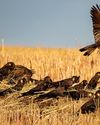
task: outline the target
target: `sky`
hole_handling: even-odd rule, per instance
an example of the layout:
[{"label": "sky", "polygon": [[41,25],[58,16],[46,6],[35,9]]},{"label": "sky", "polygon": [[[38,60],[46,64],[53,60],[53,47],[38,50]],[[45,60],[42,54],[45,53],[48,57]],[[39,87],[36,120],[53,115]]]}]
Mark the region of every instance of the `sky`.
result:
[{"label": "sky", "polygon": [[92,31],[92,21],[90,15],[90,10],[93,5],[100,4],[100,0],[0,0],[0,44],[2,43],[2,39],[4,39],[4,43],[5,45],[9,45],[35,47],[42,47],[63,48],[76,48],[85,45],[90,44],[94,42],[94,37]]}]

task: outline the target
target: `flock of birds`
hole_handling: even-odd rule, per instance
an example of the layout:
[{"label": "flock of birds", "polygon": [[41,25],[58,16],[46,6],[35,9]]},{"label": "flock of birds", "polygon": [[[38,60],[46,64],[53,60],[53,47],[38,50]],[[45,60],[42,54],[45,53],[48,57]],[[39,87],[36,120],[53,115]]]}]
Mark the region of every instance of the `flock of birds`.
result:
[{"label": "flock of birds", "polygon": [[[0,77],[1,85],[3,80],[5,80],[12,86],[9,88],[4,90],[0,90],[0,97],[4,97],[12,93],[21,91],[25,84],[27,84],[30,82],[32,82],[35,86],[28,91],[20,94],[19,98],[27,96],[32,96],[38,94],[38,95],[35,99],[36,101],[40,101],[45,99],[54,98],[58,99],[60,97],[67,97],[72,99],[73,100],[79,100],[82,98],[89,98],[89,99],[86,103],[82,105],[80,109],[83,114],[86,113],[95,112],[97,108],[98,102],[99,101],[100,103],[100,86],[99,88],[100,82],[100,72],[98,72],[92,77],[90,81],[84,80],[80,82],[80,76],[73,76],[70,78],[65,79],[58,81],[54,81],[49,77],[51,76],[47,76],[40,80],[34,79],[32,77],[35,72],[34,70],[31,70],[21,65],[15,65],[15,63],[13,62],[9,62],[0,68]],[[100,106],[98,106],[99,107],[100,109]]]},{"label": "flock of birds", "polygon": [[[35,100],[41,100],[49,98],[54,98],[65,97],[72,98],[72,100],[78,100],[82,98],[89,98],[87,102],[85,103],[80,107],[81,113],[85,114],[86,113],[95,112],[99,107],[100,109],[100,87],[98,87],[100,84],[100,72],[98,72],[92,77],[90,81],[84,80],[80,82],[80,76],[73,76],[70,78],[69,78],[54,82],[50,77],[51,76],[46,76],[44,79],[40,80],[33,79],[32,77],[35,72],[34,70],[31,70],[21,65],[15,65],[15,63],[13,62],[9,62],[0,68],[0,81],[2,85],[2,81],[6,79],[8,82],[8,84],[12,85],[12,87],[5,90],[0,90],[0,96],[6,96],[17,91],[21,91],[25,84],[28,84],[30,81],[35,84],[35,87],[34,87],[28,91],[20,94],[19,98],[27,96],[32,96],[39,93],[39,96],[36,97]],[[93,30],[95,41],[95,43],[91,45],[81,48],[80,51],[83,52],[85,51],[84,55],[87,56],[89,56],[97,47],[99,50],[100,46],[100,5],[96,5],[91,8],[91,12],[90,13],[92,18],[93,24]],[[44,92],[47,91],[49,92],[45,92],[47,93]],[[51,90],[49,91],[47,90]]]}]

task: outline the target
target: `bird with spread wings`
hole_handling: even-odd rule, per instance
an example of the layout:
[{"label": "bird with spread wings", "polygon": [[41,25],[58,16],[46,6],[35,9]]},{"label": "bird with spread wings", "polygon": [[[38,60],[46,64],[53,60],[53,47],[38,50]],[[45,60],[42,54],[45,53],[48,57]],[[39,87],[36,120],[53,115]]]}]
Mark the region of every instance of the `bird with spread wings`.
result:
[{"label": "bird with spread wings", "polygon": [[81,52],[85,52],[84,55],[85,56],[89,56],[94,50],[98,48],[99,50],[100,48],[100,5],[96,5],[96,6],[91,7],[91,11],[90,12],[93,24],[93,31],[95,42],[96,43],[87,46],[80,49]]}]

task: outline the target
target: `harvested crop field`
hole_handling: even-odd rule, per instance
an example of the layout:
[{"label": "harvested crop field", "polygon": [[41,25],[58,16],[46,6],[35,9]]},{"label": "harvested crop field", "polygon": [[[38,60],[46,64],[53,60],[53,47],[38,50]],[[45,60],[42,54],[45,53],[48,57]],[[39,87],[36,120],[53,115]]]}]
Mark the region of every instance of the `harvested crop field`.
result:
[{"label": "harvested crop field", "polygon": [[[19,98],[19,97],[22,93],[27,91],[35,86],[31,81],[24,86],[22,90],[8,95],[4,97],[0,97],[0,125],[100,125],[100,108],[93,113],[87,114],[81,114],[81,112],[80,111],[78,115],[77,112],[80,108],[88,99],[89,98],[83,98],[79,100],[74,100],[74,101],[70,98],[64,97],[45,99],[38,101],[33,100],[39,95],[37,94],[33,96],[28,96]],[[100,60],[99,58],[100,56],[96,50],[92,55],[88,57],[84,57],[78,50],[79,49],[67,49],[39,48],[33,48],[9,47],[2,48],[0,48],[0,68],[8,62],[13,62],[17,65],[22,65],[30,69],[34,69],[35,70],[35,74],[33,74],[32,78],[38,80],[42,79],[46,76],[50,76],[53,81],[57,81],[75,76],[80,76],[80,81],[81,81],[85,79],[89,81],[91,77],[95,75],[95,73],[100,71]],[[3,80],[0,85],[1,90],[9,88],[14,85],[8,85],[6,80]]]}]

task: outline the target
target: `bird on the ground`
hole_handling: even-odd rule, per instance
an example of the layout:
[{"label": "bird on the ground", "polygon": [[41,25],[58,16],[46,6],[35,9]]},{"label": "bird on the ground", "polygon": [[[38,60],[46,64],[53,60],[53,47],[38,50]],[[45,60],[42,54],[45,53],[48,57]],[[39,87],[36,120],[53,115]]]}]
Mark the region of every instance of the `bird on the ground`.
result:
[{"label": "bird on the ground", "polygon": [[[27,82],[31,81],[32,78],[31,78],[33,74],[36,72],[33,70],[27,68],[27,67],[21,65],[15,65],[15,67],[12,72],[7,76],[7,79],[8,79],[8,84],[16,84],[18,82],[18,80],[21,80],[24,77],[24,80],[26,78],[26,80]],[[25,77],[24,76],[25,76]]]},{"label": "bird on the ground", "polygon": [[95,89],[97,85],[99,82],[100,76],[100,72],[97,72],[91,79],[87,85],[86,88],[89,89]]},{"label": "bird on the ground", "polygon": [[13,62],[9,62],[7,63],[2,67],[0,69],[0,81],[1,81],[7,78],[10,73],[14,70],[15,66],[15,64]]},{"label": "bird on the ground", "polygon": [[80,80],[80,76],[71,76],[73,77],[69,78],[58,81],[53,82],[54,87],[56,88],[60,87],[64,87],[66,91],[69,87],[71,87],[74,83],[78,83]]},{"label": "bird on the ground", "polygon": [[52,81],[50,77],[48,76],[46,76],[43,80],[37,81],[37,85],[33,88],[30,90],[26,92],[22,93],[22,96],[34,95],[35,93],[41,91],[45,91],[53,87]]},{"label": "bird on the ground", "polygon": [[81,90],[85,88],[85,87],[88,83],[88,81],[87,80],[83,80],[83,81],[74,85],[73,83],[73,87],[72,85],[70,88],[71,89]]}]

